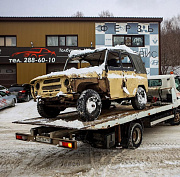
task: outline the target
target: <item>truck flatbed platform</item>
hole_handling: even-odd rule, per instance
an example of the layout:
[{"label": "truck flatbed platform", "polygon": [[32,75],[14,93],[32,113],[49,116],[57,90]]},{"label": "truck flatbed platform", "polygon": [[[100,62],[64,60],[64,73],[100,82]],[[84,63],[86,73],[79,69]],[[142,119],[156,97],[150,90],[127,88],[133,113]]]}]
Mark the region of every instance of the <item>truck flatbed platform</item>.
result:
[{"label": "truck flatbed platform", "polygon": [[[79,120],[78,119],[78,115],[77,111],[60,114],[58,117],[49,119],[41,117],[34,118],[16,121],[12,123],[25,124],[27,124],[45,126],[61,128],[76,129],[87,130],[106,129],[111,127],[129,122],[135,120],[147,117],[148,116],[162,112],[166,110],[168,110],[172,109],[176,107],[176,105],[171,103],[163,103],[162,105],[156,106],[150,106],[150,104],[146,106],[147,107],[143,110],[134,110],[131,105],[122,105],[116,104],[118,105],[112,105],[110,109],[102,111],[102,112],[98,119],[93,121],[87,122],[83,122]],[[169,117],[166,118],[169,119]]]}]

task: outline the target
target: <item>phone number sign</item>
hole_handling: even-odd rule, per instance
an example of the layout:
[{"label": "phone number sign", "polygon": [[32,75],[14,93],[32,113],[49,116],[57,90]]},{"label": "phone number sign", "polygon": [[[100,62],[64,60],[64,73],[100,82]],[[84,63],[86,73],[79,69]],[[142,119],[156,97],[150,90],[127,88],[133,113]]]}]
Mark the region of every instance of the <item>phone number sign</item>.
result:
[{"label": "phone number sign", "polygon": [[31,57],[33,58],[29,57],[28,58],[20,59],[15,59],[17,58],[11,59],[9,59],[9,63],[55,63],[56,62],[56,58],[55,57],[51,58],[49,57],[47,60],[45,57],[36,59],[37,58]]}]

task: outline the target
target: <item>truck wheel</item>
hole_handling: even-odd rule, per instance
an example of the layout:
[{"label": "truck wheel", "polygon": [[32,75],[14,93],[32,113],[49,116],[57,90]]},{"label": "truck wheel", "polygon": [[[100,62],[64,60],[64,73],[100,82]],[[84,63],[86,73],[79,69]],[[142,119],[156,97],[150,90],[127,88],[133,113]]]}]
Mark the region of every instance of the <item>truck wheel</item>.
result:
[{"label": "truck wheel", "polygon": [[79,98],[77,102],[77,111],[79,112],[80,118],[84,121],[92,121],[96,119],[97,119],[101,112],[102,103],[99,94],[95,91],[91,89],[90,89],[83,91]]},{"label": "truck wheel", "polygon": [[180,116],[178,112],[175,112],[174,117],[175,118],[170,119],[169,122],[171,125],[179,125],[180,123]]},{"label": "truck wheel", "polygon": [[102,100],[102,109],[109,109],[111,105],[111,100]]},{"label": "truck wheel", "polygon": [[142,124],[136,123],[131,123],[129,127],[128,138],[128,145],[127,147],[131,149],[133,149],[137,148],[141,145],[143,134],[143,129],[141,125]]},{"label": "truck wheel", "polygon": [[56,108],[48,107],[42,104],[37,104],[37,108],[38,112],[42,117],[49,118],[53,118],[58,116],[60,112],[60,110]]},{"label": "truck wheel", "polygon": [[133,108],[137,110],[141,110],[145,108],[146,107],[147,99],[146,93],[144,89],[145,88],[139,87],[138,86],[137,92],[134,98],[131,100]]}]

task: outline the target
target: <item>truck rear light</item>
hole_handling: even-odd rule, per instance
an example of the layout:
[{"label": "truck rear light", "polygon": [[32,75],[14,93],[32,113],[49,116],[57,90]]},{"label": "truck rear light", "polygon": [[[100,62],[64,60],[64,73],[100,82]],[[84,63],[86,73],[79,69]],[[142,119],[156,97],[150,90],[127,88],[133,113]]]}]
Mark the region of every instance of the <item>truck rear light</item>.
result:
[{"label": "truck rear light", "polygon": [[77,142],[75,141],[59,141],[59,146],[68,148],[75,149],[77,148]]},{"label": "truck rear light", "polygon": [[26,135],[16,134],[16,139],[21,140],[22,140],[26,141],[28,138]]}]

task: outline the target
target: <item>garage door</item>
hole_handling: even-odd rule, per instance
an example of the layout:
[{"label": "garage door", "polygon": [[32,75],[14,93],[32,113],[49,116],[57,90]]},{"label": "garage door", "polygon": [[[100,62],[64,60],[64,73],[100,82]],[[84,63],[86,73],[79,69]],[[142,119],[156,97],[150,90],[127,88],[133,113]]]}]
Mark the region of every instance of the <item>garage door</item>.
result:
[{"label": "garage door", "polygon": [[0,67],[0,85],[2,85],[6,87],[8,87],[13,84],[16,83],[16,64],[12,65],[11,64],[7,65],[5,64],[1,64]]}]

